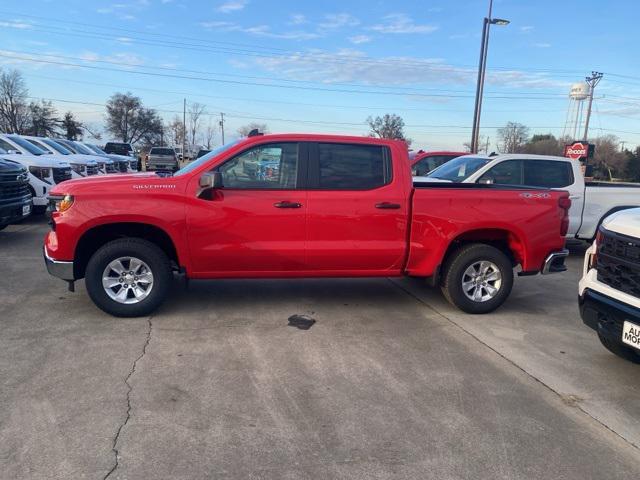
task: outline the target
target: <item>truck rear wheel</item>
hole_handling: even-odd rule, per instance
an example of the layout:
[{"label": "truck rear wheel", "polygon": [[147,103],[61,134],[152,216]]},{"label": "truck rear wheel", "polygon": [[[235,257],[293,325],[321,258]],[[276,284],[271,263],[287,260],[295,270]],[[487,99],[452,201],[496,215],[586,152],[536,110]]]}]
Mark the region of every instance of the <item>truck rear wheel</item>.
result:
[{"label": "truck rear wheel", "polygon": [[599,340],[606,349],[617,356],[633,363],[640,364],[640,353],[636,350],[623,344],[609,339],[603,336],[598,333]]},{"label": "truck rear wheel", "polygon": [[471,244],[461,248],[450,255],[444,267],[442,290],[448,301],[465,312],[475,314],[489,313],[499,307],[506,299],[510,293],[513,285],[513,268],[510,259],[501,251],[494,247],[484,244]]},{"label": "truck rear wheel", "polygon": [[158,308],[167,295],[172,279],[172,273],[169,260],[164,252],[154,244],[146,240],[135,238],[125,238],[109,242],[96,251],[88,262],[85,275],[85,283],[89,296],[98,307],[109,314],[120,317],[135,317],[148,315]]}]

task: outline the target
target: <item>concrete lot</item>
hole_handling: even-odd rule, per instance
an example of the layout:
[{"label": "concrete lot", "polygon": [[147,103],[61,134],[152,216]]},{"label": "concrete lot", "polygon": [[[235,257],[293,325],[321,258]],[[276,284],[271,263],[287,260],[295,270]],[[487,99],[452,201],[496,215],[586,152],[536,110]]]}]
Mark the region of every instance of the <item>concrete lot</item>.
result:
[{"label": "concrete lot", "polygon": [[[172,297],[152,319],[114,319],[95,309],[79,282],[76,294],[45,273],[40,250],[46,222],[40,217],[0,233],[0,479],[272,478],[277,479],[331,478],[538,479],[637,479],[640,474],[640,369],[609,354],[579,319],[576,298],[582,252],[569,259],[571,272],[562,275],[518,279],[511,300],[497,313],[479,318],[461,314],[414,280],[194,281],[187,292],[177,280]],[[286,325],[292,314],[307,314],[318,321],[308,332]]]}]

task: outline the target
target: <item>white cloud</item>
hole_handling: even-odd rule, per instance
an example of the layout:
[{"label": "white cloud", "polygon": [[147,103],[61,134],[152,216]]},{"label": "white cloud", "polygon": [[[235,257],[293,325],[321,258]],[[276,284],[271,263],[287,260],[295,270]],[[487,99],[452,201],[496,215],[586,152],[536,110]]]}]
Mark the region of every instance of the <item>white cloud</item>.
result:
[{"label": "white cloud", "polygon": [[248,3],[248,0],[230,0],[220,5],[216,10],[222,13],[231,13],[242,10],[245,8]]},{"label": "white cloud", "polygon": [[532,46],[538,48],[549,48],[553,46],[550,43],[540,42],[537,43],[533,43]]},{"label": "white cloud", "polygon": [[418,34],[431,33],[438,29],[438,26],[423,24],[416,24],[407,14],[399,13],[395,13],[383,17],[384,23],[378,24],[370,27],[371,30],[386,34]]},{"label": "white cloud", "polygon": [[6,28],[25,29],[29,29],[33,27],[34,26],[30,24],[22,21],[14,20],[12,21],[0,21],[0,27]]},{"label": "white cloud", "polygon": [[209,21],[207,22],[200,22],[200,26],[207,29],[225,31],[229,32],[233,31],[240,32],[255,36],[273,38],[295,40],[308,40],[320,37],[318,33],[303,31],[273,32],[268,25],[258,25],[247,27],[231,22],[221,21]]},{"label": "white cloud", "polygon": [[529,33],[533,32],[534,28],[535,27],[528,25],[524,25],[526,26],[521,26],[519,30],[520,30],[521,33]]},{"label": "white cloud", "polygon": [[294,14],[290,15],[290,20],[289,24],[292,25],[301,25],[307,23],[307,20],[305,15],[301,14]]},{"label": "white cloud", "polygon": [[340,13],[336,14],[326,14],[324,17],[324,21],[317,26],[321,29],[335,29],[350,26],[356,26],[360,24],[359,20],[351,15],[346,13]]},{"label": "white cloud", "polygon": [[349,37],[349,41],[352,43],[357,45],[367,43],[372,41],[373,37],[366,35],[357,35],[355,36]]},{"label": "white cloud", "polygon": [[[285,56],[276,56],[255,59],[254,62],[266,70],[292,79],[317,81],[329,84],[351,82],[372,85],[450,84],[465,86],[473,86],[478,72],[475,68],[458,67],[450,64],[439,58],[421,58],[394,56],[390,57],[374,58],[359,50],[345,49],[333,53],[322,50],[313,49],[308,51]],[[491,85],[518,88],[567,88],[567,82],[556,80],[544,74],[515,71],[487,72],[487,83]],[[427,91],[423,98],[430,99],[439,97],[429,96]]]}]

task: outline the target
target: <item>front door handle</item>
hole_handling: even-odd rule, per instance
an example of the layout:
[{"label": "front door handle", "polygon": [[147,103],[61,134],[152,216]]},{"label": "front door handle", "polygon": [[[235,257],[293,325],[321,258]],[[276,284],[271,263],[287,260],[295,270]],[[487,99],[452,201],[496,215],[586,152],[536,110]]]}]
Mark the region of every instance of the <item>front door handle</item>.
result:
[{"label": "front door handle", "polygon": [[379,209],[400,209],[401,205],[399,204],[387,202],[382,202],[375,205],[375,207]]},{"label": "front door handle", "polygon": [[274,202],[274,207],[279,208],[301,208],[302,204],[297,202],[283,201],[275,203]]}]

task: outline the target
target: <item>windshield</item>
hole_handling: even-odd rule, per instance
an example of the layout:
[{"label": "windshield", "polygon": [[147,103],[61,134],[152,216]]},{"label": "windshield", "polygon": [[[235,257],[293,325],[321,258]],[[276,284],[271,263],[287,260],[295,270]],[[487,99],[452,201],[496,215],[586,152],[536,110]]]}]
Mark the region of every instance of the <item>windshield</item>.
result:
[{"label": "windshield", "polygon": [[446,180],[453,182],[462,182],[467,178],[491,161],[491,159],[485,158],[469,157],[465,156],[454,159],[431,171],[426,177],[430,178]]},{"label": "windshield", "polygon": [[167,148],[159,148],[155,147],[150,149],[150,154],[161,155],[175,155],[175,151],[173,149]]},{"label": "windshield", "polygon": [[79,153],[87,155],[94,155],[94,153],[89,149],[80,143],[79,142],[71,141],[71,142],[75,148],[75,150]]},{"label": "windshield", "polygon": [[95,145],[91,144],[82,144],[97,154],[102,155],[106,155],[106,152],[105,152],[101,149]]},{"label": "windshield", "polygon": [[56,153],[55,151],[51,149],[32,139],[28,138],[26,140],[33,145],[43,150],[47,153],[49,154],[53,154]]},{"label": "windshield", "polygon": [[12,135],[9,135],[8,138],[12,140],[16,144],[23,148],[33,155],[44,155],[48,153],[44,150],[37,147],[26,140],[20,137]]},{"label": "windshield", "polygon": [[243,140],[239,139],[238,140],[231,142],[213,149],[208,154],[201,157],[193,161],[175,173],[174,176],[179,176],[187,173],[199,167],[218,155],[230,149],[242,141]]},{"label": "windshield", "polygon": [[47,145],[56,151],[64,155],[68,155],[74,153],[69,150],[59,143],[50,139],[41,139],[40,141],[45,144]]},{"label": "windshield", "polygon": [[131,156],[132,152],[131,145],[124,143],[120,143],[108,142],[105,146],[105,152],[127,156]]}]

